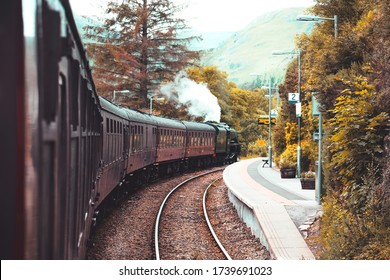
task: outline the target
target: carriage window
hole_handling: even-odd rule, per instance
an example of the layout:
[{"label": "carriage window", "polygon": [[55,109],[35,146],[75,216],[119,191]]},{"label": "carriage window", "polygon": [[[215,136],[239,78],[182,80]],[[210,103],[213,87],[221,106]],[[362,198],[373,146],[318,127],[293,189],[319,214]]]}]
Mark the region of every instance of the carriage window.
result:
[{"label": "carriage window", "polygon": [[80,66],[77,60],[72,60],[71,76],[70,80],[71,86],[70,91],[71,91],[70,95],[71,107],[71,112],[70,116],[71,122],[74,126],[74,130],[75,130],[79,123],[79,118],[78,114],[79,102],[78,98],[79,90],[79,78]]},{"label": "carriage window", "polygon": [[106,132],[109,133],[109,120],[107,117],[106,122]]}]

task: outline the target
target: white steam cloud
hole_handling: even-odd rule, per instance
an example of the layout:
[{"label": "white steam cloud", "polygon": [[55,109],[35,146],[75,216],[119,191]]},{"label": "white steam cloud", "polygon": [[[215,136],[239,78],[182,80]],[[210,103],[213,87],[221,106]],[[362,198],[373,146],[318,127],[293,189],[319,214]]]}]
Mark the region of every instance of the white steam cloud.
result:
[{"label": "white steam cloud", "polygon": [[176,77],[174,82],[165,85],[160,88],[161,93],[167,97],[168,99],[173,100],[182,105],[186,105],[190,114],[195,116],[204,117],[206,121],[214,121],[219,122],[221,115],[221,109],[218,103],[218,99],[209,91],[206,84],[199,84],[188,78],[187,72],[181,71]]}]

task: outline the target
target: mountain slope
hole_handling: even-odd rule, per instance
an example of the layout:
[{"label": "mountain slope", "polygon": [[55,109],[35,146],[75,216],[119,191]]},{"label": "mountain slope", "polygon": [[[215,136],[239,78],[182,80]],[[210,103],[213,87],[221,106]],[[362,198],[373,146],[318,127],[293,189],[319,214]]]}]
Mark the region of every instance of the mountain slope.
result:
[{"label": "mountain slope", "polygon": [[271,56],[272,50],[283,50],[290,51],[294,49],[294,36],[303,32],[310,32],[313,26],[313,23],[300,22],[296,21],[296,15],[304,13],[304,8],[288,8],[261,15],[244,29],[236,33],[222,43],[215,49],[205,54],[202,59],[202,65],[216,65],[221,70],[229,73],[229,80],[233,81],[240,85],[246,82],[251,82],[257,78],[250,75],[251,73],[262,74],[261,80],[268,79],[270,74],[278,80],[282,79],[288,63],[289,63],[294,56]]}]

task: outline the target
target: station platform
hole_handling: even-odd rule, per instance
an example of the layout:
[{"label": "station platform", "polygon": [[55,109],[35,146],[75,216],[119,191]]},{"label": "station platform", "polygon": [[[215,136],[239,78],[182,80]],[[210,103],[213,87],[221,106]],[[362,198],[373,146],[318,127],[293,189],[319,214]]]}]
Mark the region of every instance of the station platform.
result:
[{"label": "station platform", "polygon": [[253,159],[240,161],[227,167],[224,172],[223,176],[225,183],[229,189],[229,197],[236,208],[241,218],[251,227],[252,231],[268,249],[272,258],[285,260],[289,259],[294,260],[315,260],[314,256],[308,247],[304,239],[304,232],[309,226],[316,216],[321,212],[321,208],[315,200],[315,190],[302,190],[299,178],[289,179],[282,179],[279,172],[276,168],[262,167],[263,163],[262,158]]}]

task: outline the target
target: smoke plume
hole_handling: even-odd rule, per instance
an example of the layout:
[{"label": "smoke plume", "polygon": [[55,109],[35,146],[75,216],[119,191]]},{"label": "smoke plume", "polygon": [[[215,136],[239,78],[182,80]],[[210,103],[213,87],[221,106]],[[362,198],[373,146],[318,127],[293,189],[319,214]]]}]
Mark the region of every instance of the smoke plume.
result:
[{"label": "smoke plume", "polygon": [[191,115],[205,118],[205,121],[214,121],[219,122],[221,115],[221,109],[218,103],[217,99],[208,89],[206,84],[199,84],[192,80],[188,78],[188,74],[183,71],[181,71],[176,77],[173,83],[166,84],[160,88],[161,93],[165,95],[167,98],[176,102],[180,105],[185,105],[188,107],[188,111]]}]

